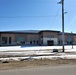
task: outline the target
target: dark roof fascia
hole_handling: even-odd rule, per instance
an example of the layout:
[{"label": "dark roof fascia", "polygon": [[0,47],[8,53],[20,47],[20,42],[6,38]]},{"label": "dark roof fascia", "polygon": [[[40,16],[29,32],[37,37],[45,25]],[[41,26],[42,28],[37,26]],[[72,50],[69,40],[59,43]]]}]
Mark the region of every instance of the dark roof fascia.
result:
[{"label": "dark roof fascia", "polygon": [[50,30],[42,30],[38,33],[47,32],[51,32],[60,33],[60,31],[56,31]]},{"label": "dark roof fascia", "polygon": [[[76,35],[75,33],[64,33],[64,35]],[[62,35],[62,33],[58,33],[58,35]]]},{"label": "dark roof fascia", "polygon": [[1,34],[5,34],[3,33],[8,34],[37,34],[39,33],[34,33],[22,32],[0,32]]},{"label": "dark roof fascia", "polygon": [[18,33],[20,33],[23,34],[21,33],[26,34],[24,33],[29,34],[35,34],[39,33],[39,30],[15,30],[13,31],[0,31],[2,33],[15,33],[13,34]]},{"label": "dark roof fascia", "polygon": [[43,32],[53,32],[60,33],[60,31],[48,30],[40,30],[42,31],[33,32],[29,31],[31,32],[23,31],[1,31],[0,33],[4,33],[15,34],[39,34]]}]

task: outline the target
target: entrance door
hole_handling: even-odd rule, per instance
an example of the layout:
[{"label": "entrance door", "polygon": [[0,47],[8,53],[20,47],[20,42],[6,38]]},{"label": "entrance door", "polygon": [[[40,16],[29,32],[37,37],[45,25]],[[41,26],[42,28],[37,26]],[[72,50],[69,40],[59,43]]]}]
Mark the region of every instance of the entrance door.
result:
[{"label": "entrance door", "polygon": [[54,45],[54,41],[52,40],[48,40],[47,43],[48,46],[53,46]]},{"label": "entrance door", "polygon": [[9,44],[11,44],[11,37],[9,37]]}]

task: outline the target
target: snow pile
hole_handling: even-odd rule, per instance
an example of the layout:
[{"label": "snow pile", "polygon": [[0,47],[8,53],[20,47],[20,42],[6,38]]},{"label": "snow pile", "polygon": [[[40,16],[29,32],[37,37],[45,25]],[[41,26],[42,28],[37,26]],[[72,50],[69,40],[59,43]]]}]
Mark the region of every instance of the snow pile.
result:
[{"label": "snow pile", "polygon": [[28,60],[41,59],[49,59],[53,60],[60,59],[76,59],[76,55],[62,55],[60,56],[34,56],[22,57],[14,57],[4,58],[0,58],[0,61],[4,62],[5,61],[19,61]]}]

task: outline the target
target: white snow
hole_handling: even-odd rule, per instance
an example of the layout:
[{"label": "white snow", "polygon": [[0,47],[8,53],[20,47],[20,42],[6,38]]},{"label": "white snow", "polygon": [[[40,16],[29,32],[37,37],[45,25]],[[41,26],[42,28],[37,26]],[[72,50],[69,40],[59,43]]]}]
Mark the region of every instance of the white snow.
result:
[{"label": "white snow", "polygon": [[0,58],[0,61],[19,61],[24,60],[37,59],[49,59],[53,60],[58,59],[76,59],[76,55],[62,55],[60,56],[40,56],[28,57],[30,56],[26,57],[14,57],[4,58]]},{"label": "white snow", "polygon": [[[0,55],[25,55],[25,57],[12,57],[4,58],[0,58],[1,61],[7,61],[5,60],[10,61],[8,60],[20,61],[22,59],[26,59],[24,60],[29,59],[46,59],[44,58],[51,59],[76,59],[76,53],[75,55],[76,50],[76,46],[74,45],[72,50],[72,46],[65,46],[65,52],[68,52],[72,53],[72,52],[75,54],[71,54],[67,53],[69,54],[65,53],[54,53],[52,52],[54,48],[55,49],[60,49],[58,50],[62,49],[62,46],[30,46],[32,47],[28,46],[30,47],[25,46],[21,47],[23,46],[10,46],[4,47],[0,47]],[[31,56],[31,57],[28,55],[43,55],[41,56]],[[29,56],[26,56],[27,55]],[[45,55],[46,55],[46,56],[45,57]],[[49,57],[49,55],[50,55],[50,56]]]},{"label": "white snow", "polygon": [[[4,47],[0,47],[0,51],[15,51],[28,50],[42,50],[55,49],[62,49],[62,46],[27,46],[29,47],[25,46],[6,46]],[[74,44],[73,48],[74,46],[74,49],[72,49],[72,46],[65,46],[65,50],[68,51],[68,50],[71,51],[76,51],[76,46]]]}]

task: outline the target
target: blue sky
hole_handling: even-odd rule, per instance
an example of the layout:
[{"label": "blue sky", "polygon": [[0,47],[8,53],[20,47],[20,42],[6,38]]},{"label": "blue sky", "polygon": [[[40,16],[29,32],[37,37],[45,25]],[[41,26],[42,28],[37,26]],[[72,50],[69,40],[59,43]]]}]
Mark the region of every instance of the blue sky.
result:
[{"label": "blue sky", "polygon": [[[61,0],[0,0],[0,31],[4,31],[17,30],[57,30],[62,31],[62,23],[61,16],[62,18],[61,13],[61,5],[56,3],[60,1]],[[64,0],[65,2],[65,12],[69,12],[66,14],[65,15],[65,31],[67,32],[71,32],[71,31],[75,33],[76,33],[76,0]]]}]

